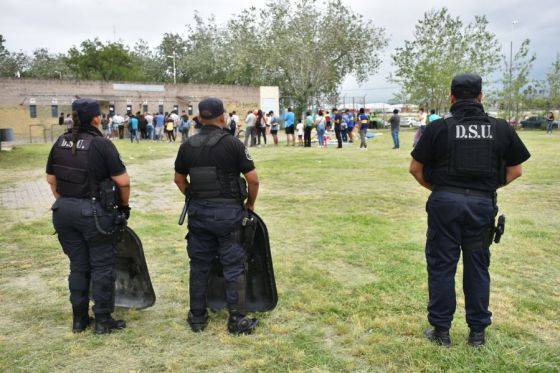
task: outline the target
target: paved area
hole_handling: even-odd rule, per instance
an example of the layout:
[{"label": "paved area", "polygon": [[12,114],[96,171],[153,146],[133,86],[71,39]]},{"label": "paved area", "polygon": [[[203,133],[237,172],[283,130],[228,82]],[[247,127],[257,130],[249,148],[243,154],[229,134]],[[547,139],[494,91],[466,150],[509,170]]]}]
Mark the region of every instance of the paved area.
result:
[{"label": "paved area", "polygon": [[21,221],[31,219],[39,218],[50,212],[50,207],[55,202],[49,186],[44,177],[33,181],[20,182],[12,186],[0,189],[0,208],[9,210],[13,217],[13,221]]},{"label": "paved area", "polygon": [[[177,211],[178,215],[181,210],[183,201],[173,181],[173,158],[143,162],[141,165],[136,164],[126,167],[131,178],[132,188],[130,202],[133,210],[145,212],[149,211],[153,212],[170,210]],[[35,179],[28,181],[23,181],[7,187],[0,186],[0,207],[9,213],[11,223],[40,218],[50,213],[50,208],[54,202],[54,198],[42,172],[34,170],[27,175]]]}]

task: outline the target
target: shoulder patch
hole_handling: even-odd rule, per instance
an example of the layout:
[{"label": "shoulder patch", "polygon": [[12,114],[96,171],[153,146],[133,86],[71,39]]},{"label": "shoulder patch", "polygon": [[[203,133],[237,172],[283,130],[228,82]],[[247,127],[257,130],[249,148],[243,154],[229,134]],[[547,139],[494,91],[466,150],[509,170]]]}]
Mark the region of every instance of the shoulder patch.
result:
[{"label": "shoulder patch", "polygon": [[245,147],[245,153],[246,157],[249,161],[253,161],[253,158],[251,156],[247,147]]}]

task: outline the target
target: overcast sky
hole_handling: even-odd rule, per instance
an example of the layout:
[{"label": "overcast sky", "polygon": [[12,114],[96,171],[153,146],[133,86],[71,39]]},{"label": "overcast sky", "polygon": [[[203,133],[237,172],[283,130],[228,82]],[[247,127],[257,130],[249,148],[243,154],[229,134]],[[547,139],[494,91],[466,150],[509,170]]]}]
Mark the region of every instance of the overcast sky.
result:
[{"label": "overcast sky", "polygon": [[[202,16],[214,15],[220,24],[224,23],[235,14],[252,5],[260,8],[265,1],[243,0],[210,0],[205,2],[188,0],[99,0],[95,1],[55,0],[0,0],[0,32],[6,40],[6,47],[11,51],[22,50],[30,54],[35,48],[46,47],[52,52],[66,52],[70,47],[79,45],[82,41],[98,37],[103,41],[120,40],[131,47],[139,39],[144,39],[153,47],[157,46],[165,32],[184,34],[186,24],[192,21],[193,10],[198,10]],[[400,0],[382,1],[360,0],[342,0],[350,7],[386,30],[386,34],[390,37],[388,47],[380,54],[384,62],[378,72],[360,86],[351,79],[347,79],[342,86],[342,94],[349,96],[366,96],[366,102],[379,102],[388,100],[397,88],[386,80],[391,68],[390,55],[396,47],[402,46],[405,40],[412,40],[414,26],[426,10],[446,6],[453,16],[460,16],[464,23],[471,23],[476,15],[486,15],[490,23],[489,30],[496,34],[502,45],[504,54],[509,55],[509,44],[512,39],[515,50],[525,38],[531,39],[531,49],[537,56],[532,73],[532,78],[543,80],[560,48],[560,1],[556,0],[461,0],[435,0],[413,1]],[[512,27],[512,20],[518,20],[516,26]]]}]

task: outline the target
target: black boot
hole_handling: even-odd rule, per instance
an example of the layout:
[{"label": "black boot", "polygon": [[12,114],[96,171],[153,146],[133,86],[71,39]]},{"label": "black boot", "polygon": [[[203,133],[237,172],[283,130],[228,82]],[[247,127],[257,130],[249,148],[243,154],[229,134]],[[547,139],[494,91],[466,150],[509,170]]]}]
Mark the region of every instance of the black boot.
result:
[{"label": "black boot", "polygon": [[468,339],[468,344],[473,347],[480,347],[484,345],[485,343],[485,332],[484,330],[480,330],[476,331],[472,329],[471,328]]},{"label": "black boot", "polygon": [[228,330],[230,334],[238,335],[241,334],[251,334],[255,329],[258,324],[258,320],[254,318],[250,318],[246,317],[246,275],[242,274],[236,278],[236,282],[226,285],[226,289],[232,291],[232,290],[237,292],[237,304],[228,304],[229,311]]},{"label": "black boot", "polygon": [[445,347],[451,347],[451,341],[449,333],[449,330],[440,329],[436,327],[428,328],[425,332],[425,337],[430,341]]},{"label": "black boot", "polygon": [[189,311],[187,321],[192,331],[196,333],[201,332],[206,328],[207,324],[208,316],[208,312],[204,310],[204,314],[200,315],[194,315],[192,311]]},{"label": "black boot", "polygon": [[114,330],[120,330],[126,328],[126,322],[123,320],[114,320],[110,314],[102,314],[96,315],[95,322],[95,334],[106,334],[110,333]]},{"label": "black boot", "polygon": [[252,333],[256,328],[258,324],[258,320],[255,318],[249,318],[245,316],[239,315],[230,315],[228,322],[228,331],[230,334],[237,335],[243,334],[248,335]]},{"label": "black boot", "polygon": [[79,333],[84,332],[89,325],[93,322],[93,318],[90,317],[87,309],[83,310],[79,310],[73,309],[73,318],[72,329],[73,333]]}]

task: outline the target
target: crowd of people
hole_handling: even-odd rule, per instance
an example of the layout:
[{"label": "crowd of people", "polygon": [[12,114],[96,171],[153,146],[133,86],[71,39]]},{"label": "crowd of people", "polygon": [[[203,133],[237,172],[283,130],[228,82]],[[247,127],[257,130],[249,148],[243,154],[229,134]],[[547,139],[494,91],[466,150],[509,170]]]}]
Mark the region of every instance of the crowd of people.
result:
[{"label": "crowd of people", "polygon": [[[176,110],[164,113],[154,112],[155,113],[146,112],[142,113],[139,111],[134,114],[130,112],[121,115],[117,113],[113,114],[102,114],[101,124],[103,136],[109,139],[124,139],[126,133],[131,142],[139,143],[140,140],[163,141],[170,143],[176,142],[180,133],[181,137],[181,143],[185,142],[188,137],[197,133],[201,126],[197,116],[190,118],[184,110],[180,116]],[[66,126],[69,131],[73,125],[71,114],[68,114],[65,118],[64,113],[61,113],[58,124]]]},{"label": "crowd of people", "polygon": [[267,113],[261,110],[248,111],[245,120],[246,125],[243,129],[235,112],[230,113],[228,127],[235,136],[243,137],[245,146],[249,147],[267,145],[267,136],[271,136],[273,145],[278,146],[279,142],[278,133],[282,128],[286,136],[286,146],[294,146],[311,147],[313,134],[316,138],[318,148],[323,148],[336,139],[337,147],[342,149],[343,143],[353,143],[359,135],[360,141],[360,149],[367,149],[367,128],[377,128],[378,119],[373,112],[367,114],[363,107],[357,113],[348,109],[340,111],[334,107],[331,111],[319,109],[315,115],[309,110],[298,120],[292,108],[288,108],[284,114],[280,116],[271,111]]}]

